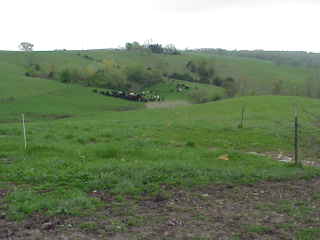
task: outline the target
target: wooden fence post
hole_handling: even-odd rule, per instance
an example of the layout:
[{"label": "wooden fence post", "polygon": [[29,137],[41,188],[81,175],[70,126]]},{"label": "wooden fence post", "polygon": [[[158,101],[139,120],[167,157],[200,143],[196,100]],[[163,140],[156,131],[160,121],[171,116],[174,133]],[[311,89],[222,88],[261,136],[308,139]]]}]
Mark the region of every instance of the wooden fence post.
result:
[{"label": "wooden fence post", "polygon": [[25,121],[24,114],[22,114],[22,123],[23,129],[24,141],[24,145],[26,151],[27,149],[27,143],[26,132]]},{"label": "wooden fence post", "polygon": [[243,128],[244,127],[244,123],[245,111],[245,105],[244,105],[241,110],[241,120],[239,126],[238,124],[238,128]]},{"label": "wooden fence post", "polygon": [[294,161],[295,165],[299,165],[299,137],[298,133],[299,129],[299,125],[297,109],[296,109],[295,113],[294,122]]}]

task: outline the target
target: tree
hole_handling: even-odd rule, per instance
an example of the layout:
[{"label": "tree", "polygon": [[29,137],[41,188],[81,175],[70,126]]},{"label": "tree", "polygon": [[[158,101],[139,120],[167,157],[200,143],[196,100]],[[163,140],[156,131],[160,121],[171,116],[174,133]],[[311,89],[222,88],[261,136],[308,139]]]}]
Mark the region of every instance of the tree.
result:
[{"label": "tree", "polygon": [[162,81],[162,72],[158,69],[153,69],[147,70],[144,65],[133,64],[129,65],[126,69],[127,80],[131,83],[133,83],[137,84],[142,87],[145,86],[150,86],[158,83]]},{"label": "tree", "polygon": [[129,42],[126,43],[126,50],[130,51],[133,50],[141,50],[143,47],[139,44],[140,43],[135,41],[131,43]]},{"label": "tree", "polygon": [[165,46],[164,49],[164,53],[171,55],[180,55],[180,52],[176,49],[175,45],[171,44],[169,44]]},{"label": "tree", "polygon": [[126,50],[128,50],[128,51],[132,49],[132,43],[128,42],[127,42],[125,46]]},{"label": "tree", "polygon": [[217,76],[217,77],[214,78],[212,82],[213,85],[220,87],[223,85],[223,79],[221,79],[221,78]]},{"label": "tree", "polygon": [[205,59],[201,59],[203,60],[192,61],[194,60],[189,61],[186,66],[186,67],[189,71],[198,75],[199,79],[200,82],[203,83],[210,84],[212,79],[214,76],[215,71],[213,63]]},{"label": "tree", "polygon": [[153,52],[151,53],[162,54],[164,51],[164,49],[161,44],[157,44],[157,43],[155,44],[151,44],[147,47]]},{"label": "tree", "polygon": [[199,89],[194,89],[188,94],[191,98],[194,103],[204,103],[212,101],[217,101],[221,99],[222,99],[222,94],[219,92],[213,91],[207,88],[203,88]]},{"label": "tree", "polygon": [[19,49],[23,51],[29,52],[33,51],[33,49],[34,45],[28,42],[21,42],[19,45]]},{"label": "tree", "polygon": [[72,75],[70,70],[68,69],[64,69],[60,74],[60,78],[61,82],[66,83],[71,83],[72,81]]},{"label": "tree", "polygon": [[238,87],[236,81],[231,77],[229,77],[225,79],[223,83],[223,87],[226,91],[227,96],[230,97],[234,97],[238,91]]},{"label": "tree", "polygon": [[283,89],[283,81],[281,80],[274,80],[272,83],[272,94],[275,95],[280,95]]}]

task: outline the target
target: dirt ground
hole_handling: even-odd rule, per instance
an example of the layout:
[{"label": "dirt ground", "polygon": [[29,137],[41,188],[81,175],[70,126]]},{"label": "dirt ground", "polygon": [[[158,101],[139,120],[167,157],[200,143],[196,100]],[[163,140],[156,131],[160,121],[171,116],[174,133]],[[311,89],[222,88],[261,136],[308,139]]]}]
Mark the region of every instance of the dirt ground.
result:
[{"label": "dirt ground", "polygon": [[[179,190],[175,189],[153,197],[145,197],[139,200],[127,198],[120,201],[110,196],[100,192],[92,192],[90,196],[99,198],[105,202],[106,206],[93,215],[85,217],[49,217],[38,214],[18,223],[7,220],[4,211],[0,209],[0,239],[47,239],[51,240],[84,239],[109,239],[113,240],[138,239],[167,240],[171,239],[200,240],[212,239],[225,240],[236,240],[240,239],[247,240],[256,239],[260,240],[275,239],[320,239],[320,177],[310,180],[300,180],[281,182],[263,182],[250,185],[214,185],[188,190]],[[0,198],[5,195],[7,191],[0,191]]]}]

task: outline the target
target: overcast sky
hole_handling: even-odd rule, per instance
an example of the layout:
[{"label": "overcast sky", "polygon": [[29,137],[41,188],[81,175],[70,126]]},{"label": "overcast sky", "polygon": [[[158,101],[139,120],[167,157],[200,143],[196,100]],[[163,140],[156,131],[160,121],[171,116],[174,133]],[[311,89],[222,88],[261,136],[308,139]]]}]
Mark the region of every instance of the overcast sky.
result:
[{"label": "overcast sky", "polygon": [[272,50],[300,50],[320,52],[320,33],[318,24],[320,19],[320,0],[25,0],[0,0],[0,34],[0,50],[17,50],[19,42],[26,41],[35,44],[35,50],[112,48],[125,45],[127,41],[136,41],[143,42],[148,39],[165,44],[174,43],[179,49],[191,48],[259,49]]}]

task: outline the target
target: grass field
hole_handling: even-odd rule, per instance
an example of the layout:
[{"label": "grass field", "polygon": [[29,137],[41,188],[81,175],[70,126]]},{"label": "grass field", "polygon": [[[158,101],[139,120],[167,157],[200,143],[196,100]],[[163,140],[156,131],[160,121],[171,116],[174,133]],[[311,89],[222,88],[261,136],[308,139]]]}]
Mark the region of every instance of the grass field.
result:
[{"label": "grass field", "polygon": [[[110,59],[121,64],[127,64],[138,63],[162,70],[169,73],[177,72],[182,73],[186,72],[185,66],[191,59],[206,58],[215,63],[216,74],[222,77],[233,77],[239,81],[240,89],[239,95],[251,95],[272,94],[273,82],[278,81],[283,81],[282,91],[282,95],[293,95],[306,96],[306,81],[312,74],[312,70],[304,68],[300,68],[284,65],[276,65],[272,62],[259,60],[235,57],[214,56],[203,53],[186,53],[176,56],[158,55],[124,51],[96,50],[89,51],[69,51],[47,52],[35,52],[30,55],[19,52],[0,52],[0,64],[6,64],[5,68],[16,68],[12,71],[21,75],[23,72],[23,66],[28,62],[40,63],[46,67],[54,65],[56,70],[60,70],[67,67],[79,67],[96,64],[96,61]],[[90,59],[86,58],[87,55]]]},{"label": "grass field", "polygon": [[[213,183],[246,183],[261,180],[317,176],[319,171],[311,168],[299,169],[263,157],[251,155],[245,152],[254,151],[262,152],[273,151],[291,151],[291,143],[287,136],[287,127],[279,128],[278,123],[290,122],[292,113],[288,111],[293,101],[312,110],[319,108],[319,101],[290,97],[271,97],[247,97],[206,104],[166,109],[150,109],[135,111],[96,113],[75,118],[53,121],[27,124],[28,151],[24,151],[20,124],[1,124],[1,137],[4,141],[1,145],[1,174],[3,181],[16,183],[20,185],[11,198],[11,216],[22,216],[46,208],[49,214],[60,210],[59,204],[68,205],[68,194],[76,194],[87,204],[91,203],[85,194],[96,189],[116,194],[126,194],[157,193],[163,184],[171,186],[189,186]],[[245,129],[237,128],[241,107],[244,103],[248,106],[248,118]],[[52,206],[42,205],[46,198],[54,198],[53,191],[58,193],[62,189],[69,189],[65,201],[52,199]],[[31,196],[36,205],[31,209],[20,209],[20,204],[29,204]],[[48,190],[48,194],[42,194],[37,205],[37,190],[44,191]],[[71,214],[75,214],[70,202],[70,209],[64,209]],[[218,158],[227,154],[229,160],[225,161]],[[18,200],[13,197],[17,195],[23,199]]]},{"label": "grass field", "polygon": [[[294,108],[298,106],[301,123],[309,126],[310,120],[304,109],[318,116],[320,104],[318,100],[300,97],[278,96],[254,96],[240,97],[203,104],[193,104],[168,108],[147,108],[141,103],[135,103],[94,94],[90,88],[74,85],[66,85],[52,80],[24,77],[22,53],[0,53],[0,87],[1,91],[0,120],[0,201],[4,204],[0,208],[0,213],[7,221],[29,219],[39,216],[47,218],[56,217],[97,216],[107,208],[122,210],[129,208],[127,200],[140,201],[149,197],[155,201],[170,200],[172,195],[180,191],[192,192],[194,188],[204,188],[209,185],[222,186],[245,186],[259,182],[310,179],[320,175],[320,169],[307,166],[303,168],[274,160],[270,157],[249,153],[251,152],[292,154],[292,124]],[[279,74],[273,72],[277,67],[269,63],[250,60],[221,58],[216,60],[222,72],[236,74],[249,74],[255,80],[262,68],[266,68],[256,84],[260,86],[269,76],[280,77],[296,83],[307,76],[306,70],[282,68]],[[54,61],[58,64],[85,64],[86,59],[74,53],[43,53],[34,53],[45,61]],[[177,82],[157,85],[152,89],[164,94],[169,101],[188,101],[187,95],[170,91]],[[252,233],[269,231],[265,226],[248,224],[240,228]],[[24,142],[20,120],[21,113],[25,113],[27,133],[27,149],[24,149]],[[78,227],[85,231],[96,228],[96,223],[81,222]],[[313,233],[304,228],[296,236],[319,236],[316,228]],[[242,106],[246,108],[244,128],[239,128]],[[123,52],[109,54],[120,61],[126,59]],[[89,52],[97,58],[104,58],[107,54],[103,52]],[[125,227],[135,226],[140,219],[133,218],[130,225],[127,221]],[[112,235],[121,230],[124,223],[115,223],[120,229],[112,229]],[[168,58],[173,62],[180,58],[187,59],[187,55]],[[210,86],[189,84],[193,87],[207,88]],[[292,206],[284,204],[283,208],[290,212]],[[137,60],[151,56],[136,56]],[[246,239],[246,235],[239,235],[239,239]],[[221,90],[211,86],[213,92]],[[173,70],[179,66],[172,63]],[[61,62],[60,58],[65,58],[65,62]],[[296,75],[291,80],[291,74]],[[237,67],[231,67],[238,63]]]},{"label": "grass field", "polygon": [[232,76],[240,81],[240,86],[241,90],[240,94],[247,95],[255,94],[259,95],[264,94],[271,94],[274,81],[283,81],[283,94],[295,95],[297,94],[302,96],[305,95],[305,82],[311,75],[310,69],[300,68],[284,65],[276,65],[270,61],[264,61],[246,58],[233,57],[215,56],[204,53],[195,53],[185,54],[178,56],[163,56],[159,57],[154,55],[149,55],[126,52],[94,51],[88,51],[82,53],[97,59],[104,59],[109,58],[124,64],[134,62],[146,63],[151,66],[154,66],[161,69],[168,69],[168,73],[179,72],[181,73],[186,72],[185,66],[190,59],[206,58],[214,62],[217,74],[222,77],[228,77]]}]

